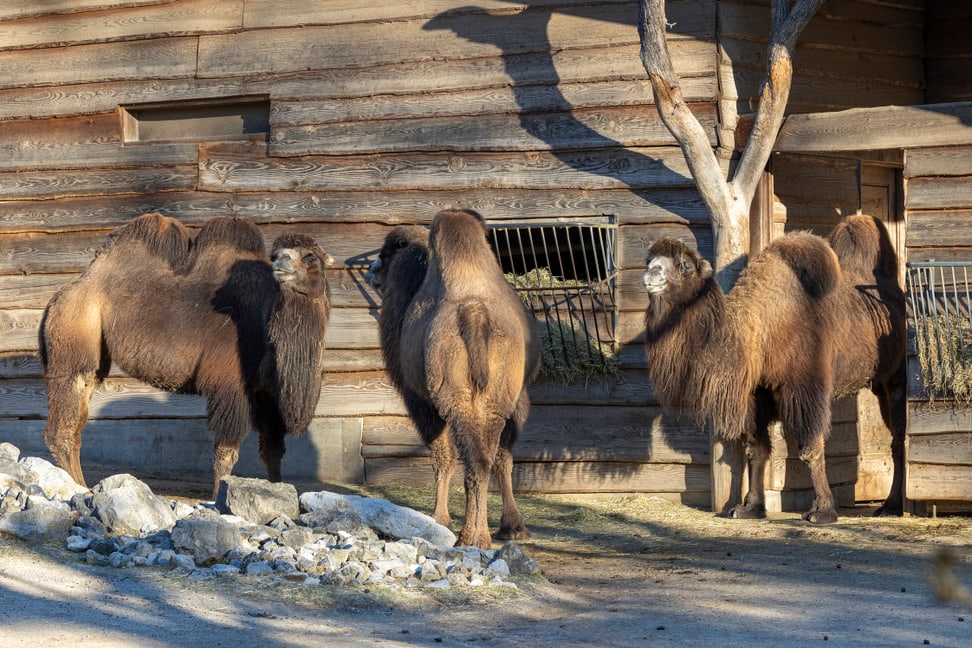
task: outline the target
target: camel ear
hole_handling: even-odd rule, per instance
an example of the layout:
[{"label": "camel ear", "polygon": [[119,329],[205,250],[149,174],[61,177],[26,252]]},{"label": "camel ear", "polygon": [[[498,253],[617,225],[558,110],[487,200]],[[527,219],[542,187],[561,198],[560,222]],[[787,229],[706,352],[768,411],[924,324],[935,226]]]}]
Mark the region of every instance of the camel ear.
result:
[{"label": "camel ear", "polygon": [[699,272],[700,276],[704,279],[710,278],[713,274],[713,269],[710,263],[706,259],[701,259],[699,265]]}]

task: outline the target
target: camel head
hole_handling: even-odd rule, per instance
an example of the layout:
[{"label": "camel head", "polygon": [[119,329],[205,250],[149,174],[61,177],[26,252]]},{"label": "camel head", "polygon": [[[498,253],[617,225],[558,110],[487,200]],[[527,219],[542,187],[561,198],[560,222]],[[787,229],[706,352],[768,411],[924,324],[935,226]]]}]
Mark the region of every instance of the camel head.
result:
[{"label": "camel head", "polygon": [[679,240],[672,238],[665,238],[656,242],[650,247],[642,280],[650,299],[663,296],[669,299],[681,297],[691,299],[698,295],[713,274],[713,270],[709,262],[698,253]]},{"label": "camel head", "polygon": [[383,288],[387,283],[388,276],[395,258],[411,246],[417,246],[423,250],[427,249],[428,237],[428,230],[420,226],[398,226],[388,233],[380,250],[378,258],[369,267],[365,279],[381,296]]},{"label": "camel head", "polygon": [[271,259],[274,276],[282,287],[305,295],[321,295],[326,293],[327,287],[325,267],[333,262],[332,257],[324,251],[312,237],[301,234],[288,234],[279,237],[274,241],[271,252]]}]

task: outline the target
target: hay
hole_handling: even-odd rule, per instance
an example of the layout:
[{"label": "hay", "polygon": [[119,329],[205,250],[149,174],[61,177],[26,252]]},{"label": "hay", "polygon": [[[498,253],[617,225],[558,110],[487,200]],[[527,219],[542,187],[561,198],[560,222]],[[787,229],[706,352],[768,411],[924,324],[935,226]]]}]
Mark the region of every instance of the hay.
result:
[{"label": "hay", "polygon": [[504,277],[516,289],[522,301],[534,312],[541,311],[546,315],[540,325],[542,357],[538,380],[564,385],[580,383],[587,384],[597,379],[616,378],[619,374],[618,356],[611,342],[601,341],[598,337],[590,335],[583,321],[568,307],[559,307],[551,302],[557,301],[557,291],[589,289],[590,283],[578,280],[569,280],[553,275],[548,268],[537,268],[519,276],[508,272]]},{"label": "hay", "polygon": [[966,317],[955,315],[937,315],[939,316],[921,318],[916,324],[916,349],[924,380],[924,385],[929,395],[944,398],[951,398],[965,404],[972,404],[972,322]]}]

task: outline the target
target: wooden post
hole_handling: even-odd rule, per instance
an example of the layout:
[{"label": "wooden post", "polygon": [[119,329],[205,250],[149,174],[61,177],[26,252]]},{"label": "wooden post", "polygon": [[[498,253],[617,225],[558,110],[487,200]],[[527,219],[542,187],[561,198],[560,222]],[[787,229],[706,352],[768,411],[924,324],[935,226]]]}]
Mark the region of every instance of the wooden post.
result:
[{"label": "wooden post", "polygon": [[725,440],[713,433],[710,437],[711,463],[711,498],[712,510],[718,514],[728,514],[729,510],[740,503],[742,490],[745,464],[745,457],[742,443],[734,441],[730,442]]}]

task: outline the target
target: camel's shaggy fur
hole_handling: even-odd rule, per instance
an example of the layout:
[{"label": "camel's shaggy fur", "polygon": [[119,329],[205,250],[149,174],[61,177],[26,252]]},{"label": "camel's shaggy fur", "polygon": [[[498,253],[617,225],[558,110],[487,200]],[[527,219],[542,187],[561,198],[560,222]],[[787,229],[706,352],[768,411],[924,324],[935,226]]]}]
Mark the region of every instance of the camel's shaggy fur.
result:
[{"label": "camel's shaggy fur", "polygon": [[879,397],[883,419],[891,431],[895,483],[879,514],[900,513],[905,423],[905,298],[898,282],[898,262],[883,224],[875,218],[858,215],[842,221],[827,240],[808,233],[794,233],[776,240],[750,262],[726,298],[714,280],[711,266],[698,253],[675,239],[658,240],[650,249],[644,283],[649,294],[645,345],[652,385],[664,406],[694,410],[701,420],[710,417],[717,433],[727,440],[743,440],[749,462],[750,489],[742,504],[728,512],[735,518],[765,517],[764,473],[771,450],[768,427],[774,420],[781,420],[785,434],[798,441],[801,457],[810,468],[816,498],[804,518],[815,523],[830,523],[838,518],[825,470],[824,443],[830,428],[832,398],[853,394],[867,386]]},{"label": "camel's shaggy fur", "polygon": [[486,518],[486,493],[490,471],[496,476],[504,500],[498,539],[517,539],[529,537],[512,494],[512,448],[530,410],[527,387],[539,368],[539,346],[535,323],[505,279],[487,243],[482,218],[473,212],[443,211],[434,218],[429,236],[419,227],[397,228],[389,234],[368,277],[382,295],[380,326],[383,353],[387,369],[425,443],[430,447],[436,483],[435,520],[449,525],[448,486],[458,457],[464,462],[466,495],[466,521],[456,544],[490,547],[491,539]]},{"label": "camel's shaggy fur", "polygon": [[324,270],[330,258],[308,235],[285,235],[275,241],[269,257],[256,225],[243,218],[220,217],[207,222],[192,241],[187,229],[176,220],[156,213],[141,216],[112,232],[83,275],[56,292],[46,308],[40,329],[40,348],[47,384],[49,414],[43,437],[57,463],[84,485],[80,462],[81,432],[87,418],[89,397],[115,363],[127,374],[167,391],[201,395],[207,398],[208,423],[214,440],[214,498],[222,478],[232,472],[240,445],[252,426],[259,431],[261,456],[271,480],[279,481],[285,433],[302,434],[310,423],[320,393],[322,355],[330,305]]}]

